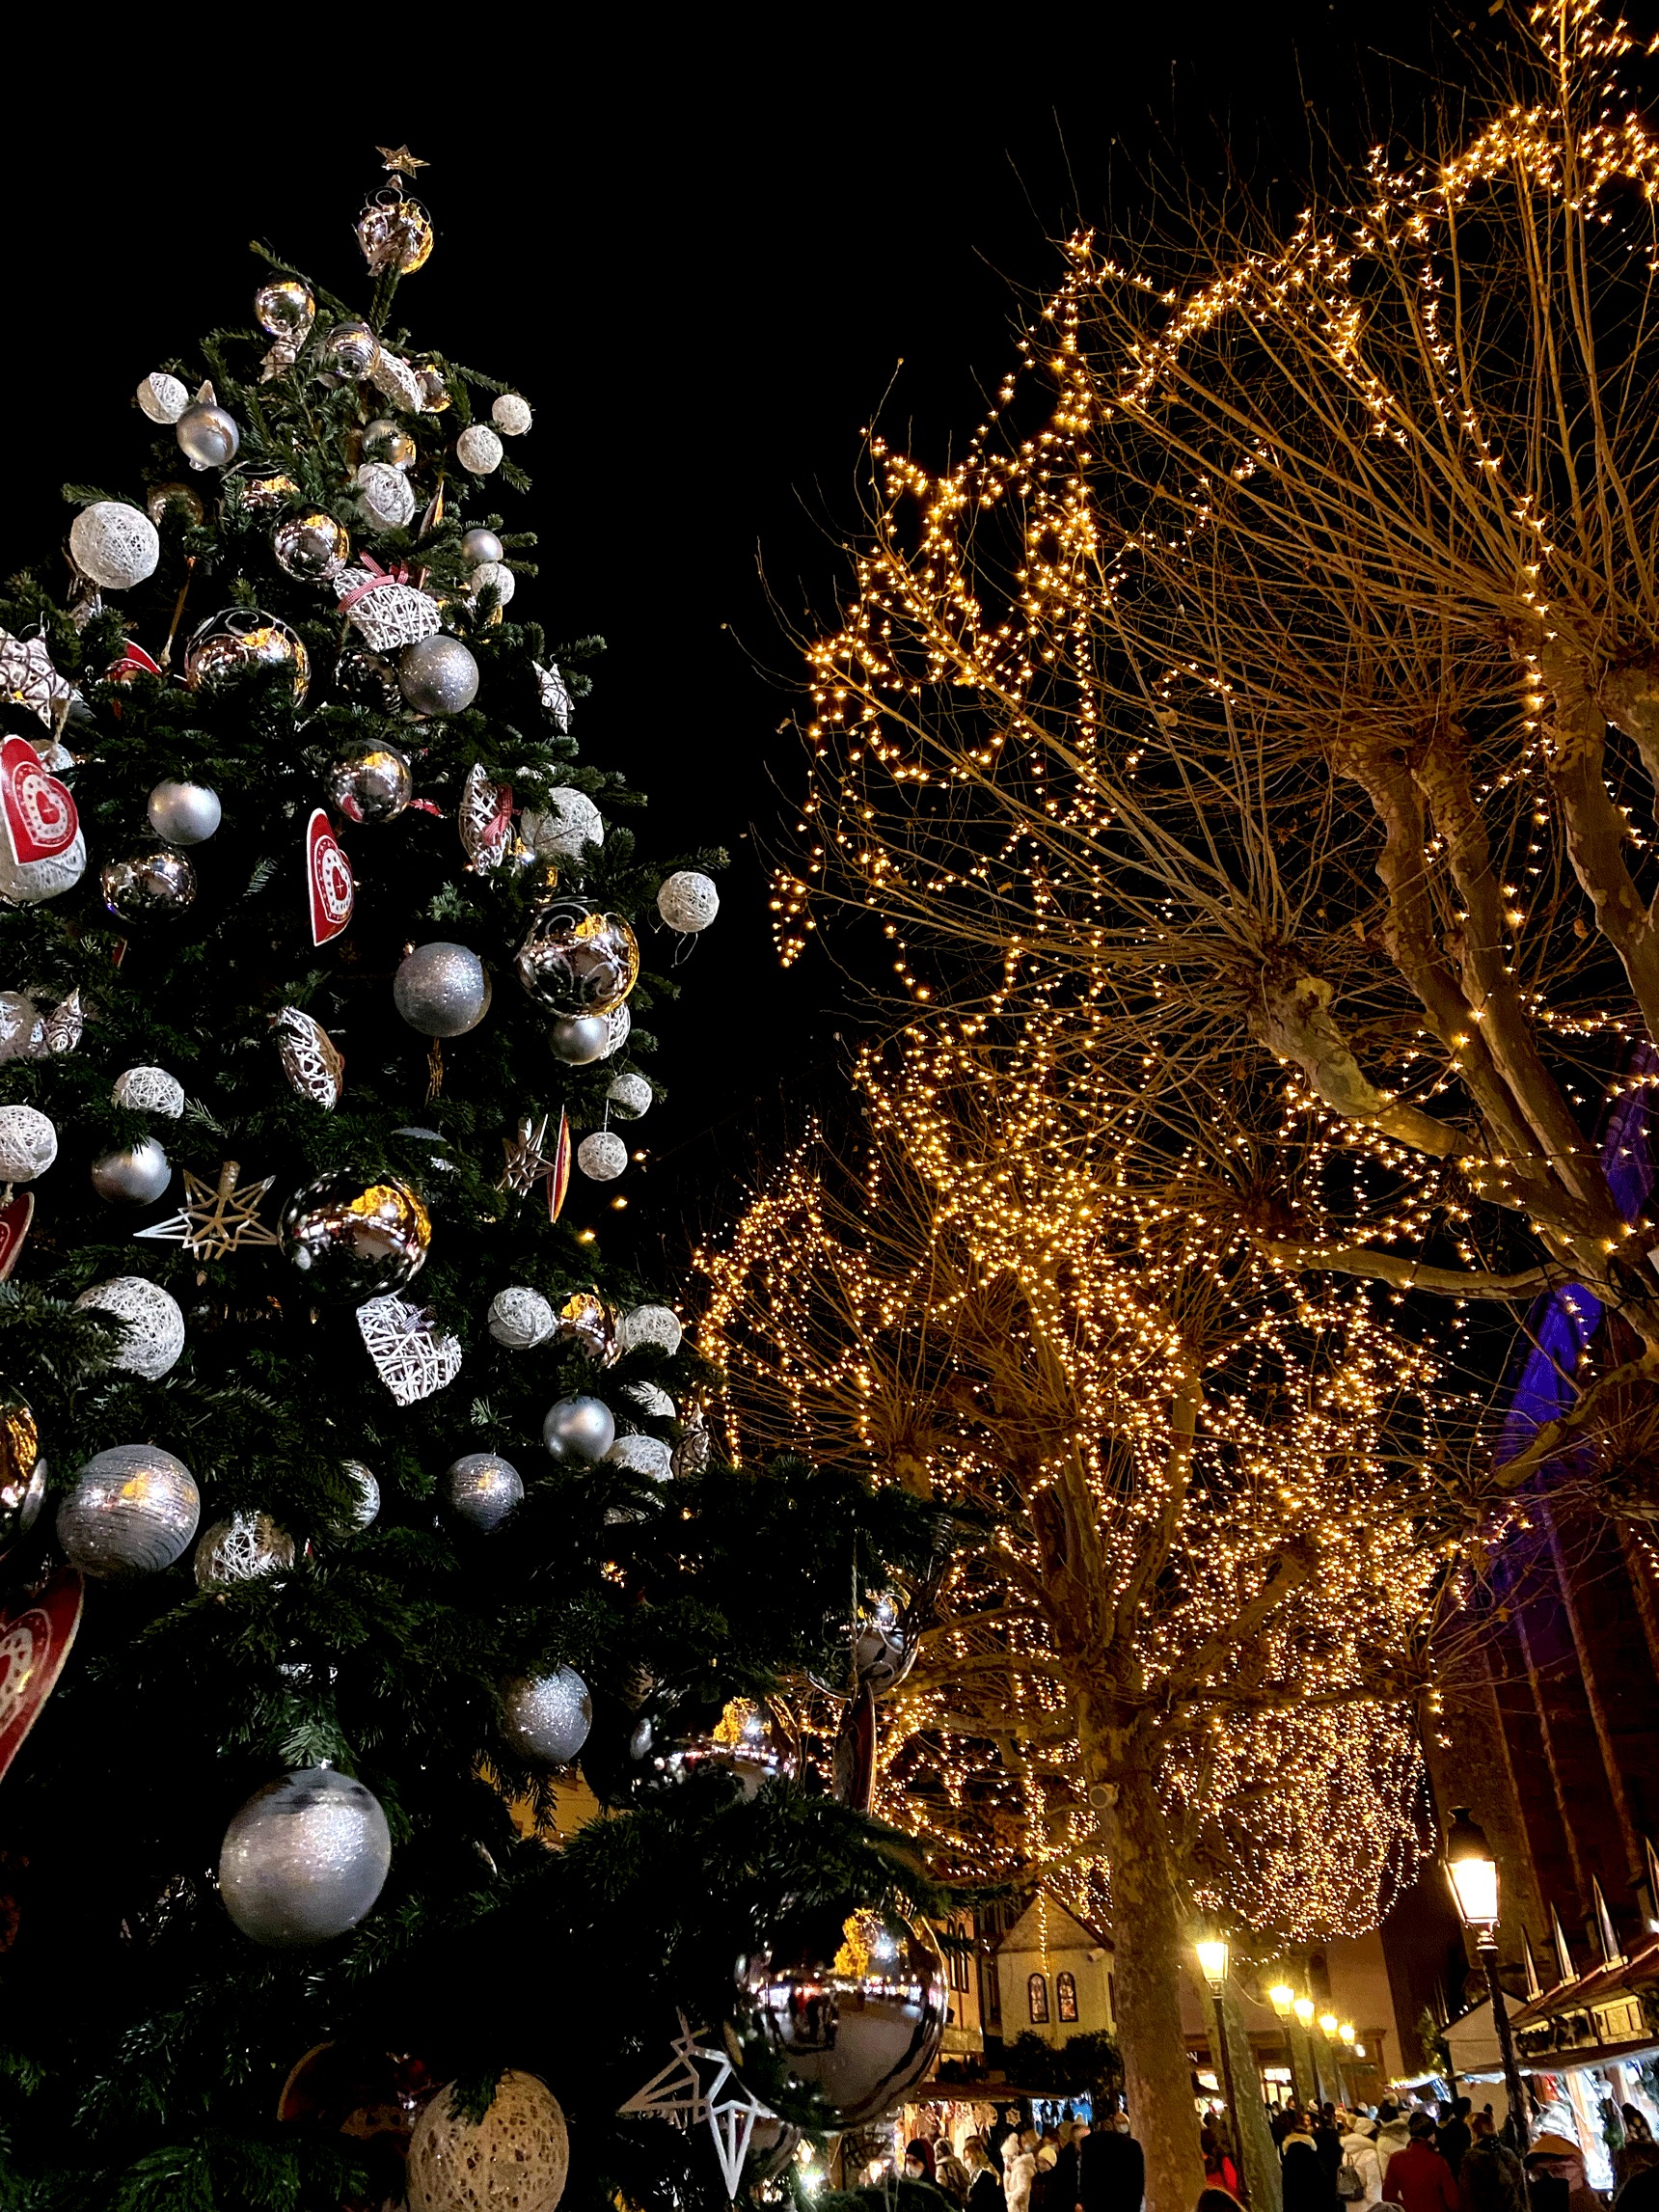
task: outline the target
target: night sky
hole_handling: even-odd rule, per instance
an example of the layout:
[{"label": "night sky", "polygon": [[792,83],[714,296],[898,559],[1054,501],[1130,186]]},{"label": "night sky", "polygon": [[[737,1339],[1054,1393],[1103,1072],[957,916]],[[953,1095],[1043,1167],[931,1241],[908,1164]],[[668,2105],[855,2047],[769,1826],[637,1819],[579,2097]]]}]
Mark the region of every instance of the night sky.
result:
[{"label": "night sky", "polygon": [[374,142],[406,143],[431,163],[418,186],[437,224],[437,251],[396,302],[418,339],[524,390],[538,419],[516,451],[535,480],[525,523],[541,533],[541,577],[517,601],[559,637],[600,631],[612,647],[577,726],[585,750],[650,790],[640,842],[662,853],[721,841],[733,851],[719,923],[681,968],[685,999],[658,1027],[670,1098],[640,1130],[653,1154],[624,1222],[677,1270],[686,1241],[722,1216],[746,1169],[840,1085],[852,987],[821,957],[785,975],[772,957],[761,859],[801,781],[790,716],[799,664],[760,581],[791,620],[830,607],[857,507],[859,431],[871,420],[934,463],[968,435],[1012,353],[1012,321],[1056,276],[1055,239],[1074,220],[1144,220],[1159,169],[1219,187],[1228,171],[1289,212],[1319,135],[1360,152],[1392,114],[1415,122],[1436,63],[1453,75],[1505,33],[1502,9],[1255,3],[1238,7],[893,12],[890,19],[699,12],[665,37],[659,11],[630,11],[613,42],[565,44],[558,15],[478,48],[353,19],[316,27],[340,66],[292,67],[306,43],[290,19],[266,62],[252,41],[210,90],[80,87],[65,145],[117,133],[122,157],[83,208],[43,183],[37,137],[0,147],[0,174],[13,213],[8,482],[0,552],[8,568],[40,557],[67,528],[63,479],[134,490],[144,429],[129,397],[140,376],[216,323],[244,322],[258,274],[246,241],[258,234],[350,301],[368,299],[351,225],[378,177]]}]

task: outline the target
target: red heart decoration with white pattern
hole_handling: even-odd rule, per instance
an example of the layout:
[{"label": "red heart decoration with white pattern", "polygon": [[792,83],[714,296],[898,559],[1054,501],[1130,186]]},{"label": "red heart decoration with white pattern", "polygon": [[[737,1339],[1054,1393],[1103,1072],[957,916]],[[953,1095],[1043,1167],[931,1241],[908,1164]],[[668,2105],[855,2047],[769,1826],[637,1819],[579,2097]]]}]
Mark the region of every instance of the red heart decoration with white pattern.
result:
[{"label": "red heart decoration with white pattern", "polygon": [[21,737],[9,736],[0,742],[0,813],[14,861],[20,864],[56,858],[72,846],[78,830],[78,816],[73,798],[66,786],[46,770],[33,745]]},{"label": "red heart decoration with white pattern", "polygon": [[316,808],[310,819],[307,833],[308,878],[313,942],[319,946],[343,931],[350,921],[354,906],[355,887],[348,860],[330,828],[325,810]]}]

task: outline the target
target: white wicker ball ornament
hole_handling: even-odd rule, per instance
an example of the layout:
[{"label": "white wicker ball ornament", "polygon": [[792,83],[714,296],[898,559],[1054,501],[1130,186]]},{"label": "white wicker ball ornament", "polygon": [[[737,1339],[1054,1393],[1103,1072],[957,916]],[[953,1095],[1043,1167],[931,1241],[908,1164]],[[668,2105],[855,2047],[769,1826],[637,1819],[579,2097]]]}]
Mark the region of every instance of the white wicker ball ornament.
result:
[{"label": "white wicker ball ornament", "polygon": [[653,1103],[653,1093],[648,1079],[635,1072],[624,1072],[613,1077],[606,1094],[612,1106],[628,1118],[637,1119],[643,1115]]},{"label": "white wicker ball ornament", "polygon": [[645,1434],[632,1434],[618,1438],[606,1455],[607,1462],[655,1482],[666,1482],[671,1476],[671,1448],[666,1442]]},{"label": "white wicker ball ornament", "polygon": [[69,530],[69,550],[78,571],[102,589],[118,590],[130,587],[152,575],[159,561],[160,543],[157,529],[145,512],[121,501],[99,501],[83,507]]},{"label": "white wicker ball ornament", "polygon": [[25,862],[14,860],[9,844],[0,837],[0,898],[13,905],[32,905],[62,895],[79,882],[87,865],[87,850],[83,832],[78,827],[72,843],[64,853],[49,859]]},{"label": "white wicker ball ornament", "polygon": [[130,1325],[111,1357],[112,1368],[155,1381],[172,1369],[184,1350],[185,1326],[180,1306],[163,1287],[139,1276],[121,1276],[91,1287],[74,1300],[77,1311],[91,1309],[112,1315]]},{"label": "white wicker ball ornament", "polygon": [[624,1313],[618,1327],[618,1345],[623,1352],[650,1348],[671,1356],[679,1350],[683,1335],[682,1324],[669,1308],[660,1304],[645,1304]]},{"label": "white wicker ball ornament", "polygon": [[0,1107],[0,1184],[30,1182],[48,1171],[57,1157],[58,1141],[55,1126],[46,1115],[26,1105],[14,1104]]},{"label": "white wicker ball ornament", "polygon": [[359,466],[354,479],[360,505],[372,523],[383,529],[405,528],[415,513],[416,496],[405,473],[384,461],[371,461]]},{"label": "white wicker ball ornament", "polygon": [[573,788],[560,787],[549,793],[543,808],[526,808],[520,820],[520,835],[527,846],[537,855],[581,858],[585,845],[603,846],[605,838],[605,822],[598,808],[586,794]]},{"label": "white wicker ball ornament", "polygon": [[197,1546],[194,1559],[194,1577],[201,1588],[255,1579],[292,1569],[295,1557],[294,1542],[266,1513],[238,1511],[205,1530]]},{"label": "white wicker ball ornament", "polygon": [[160,1447],[146,1443],[118,1446],[99,1453],[85,1464],[58,1510],[56,1539],[71,1564],[92,1576],[108,1577],[157,1571],[176,1563],[196,1534],[200,1511],[198,1486],[183,1463]]},{"label": "white wicker ball ornament", "polygon": [[624,1140],[611,1131],[599,1131],[585,1138],[578,1149],[577,1160],[582,1172],[592,1180],[607,1181],[619,1177],[626,1169],[628,1162],[628,1149]]},{"label": "white wicker ball ornament", "polygon": [[170,426],[176,424],[190,403],[188,389],[179,379],[166,372],[155,371],[145,377],[137,387],[137,402],[148,419],[156,423]]},{"label": "white wicker ball ornament", "polygon": [[572,1668],[561,1666],[548,1675],[521,1677],[505,1685],[502,1691],[503,1734],[526,1756],[552,1764],[566,1764],[578,1755],[590,1731],[592,1712],[591,1697],[585,1680]]},{"label": "white wicker ball ornament", "polygon": [[353,598],[346,618],[374,653],[391,653],[435,634],[441,628],[441,612],[435,599],[414,587],[394,582],[375,582],[367,571],[354,567],[334,578],[333,588],[341,600]]},{"label": "white wicker ball ornament", "polygon": [[697,871],[684,870],[670,875],[659,888],[658,908],[661,917],[669,927],[686,934],[700,932],[716,918],[720,903],[717,887],[709,877]]},{"label": "white wicker ball ornament", "polygon": [[503,456],[502,440],[495,430],[481,424],[473,424],[461,433],[456,446],[456,453],[463,466],[474,474],[489,475],[499,467]]},{"label": "white wicker ball ornament", "polygon": [[473,569],[471,576],[471,588],[475,594],[489,588],[495,593],[498,604],[503,606],[510,602],[516,589],[516,576],[513,570],[503,562],[499,560],[480,563]]},{"label": "white wicker ball ornament", "polygon": [[498,1293],[488,1307],[488,1328],[495,1341],[506,1348],[520,1351],[533,1348],[552,1336],[556,1319],[551,1303],[538,1292],[527,1286],[511,1286]]},{"label": "white wicker ball ornament", "polygon": [[491,421],[498,431],[503,436],[518,436],[527,433],[531,425],[533,418],[530,405],[521,396],[514,394],[503,394],[494,400],[491,410]]},{"label": "white wicker ball ornament", "polygon": [[563,2195],[569,2168],[568,2135],[561,2108],[543,2083],[531,2075],[511,2069],[500,2077],[489,2111],[475,2124],[454,2100],[454,2086],[441,2089],[421,2115],[410,2140],[406,2175],[409,2212],[555,2212]]},{"label": "white wicker ball ornament", "polygon": [[171,1119],[178,1119],[182,1114],[185,1103],[183,1087],[175,1077],[159,1067],[141,1065],[122,1072],[112,1087],[112,1101],[119,1106]]},{"label": "white wicker ball ornament", "polygon": [[632,1018],[630,1007],[624,1002],[603,1017],[607,1029],[607,1042],[602,1057],[611,1058],[627,1043],[631,1033]]},{"label": "white wicker ball ornament", "polygon": [[0,1060],[40,1056],[45,1049],[43,1014],[27,994],[0,991]]}]

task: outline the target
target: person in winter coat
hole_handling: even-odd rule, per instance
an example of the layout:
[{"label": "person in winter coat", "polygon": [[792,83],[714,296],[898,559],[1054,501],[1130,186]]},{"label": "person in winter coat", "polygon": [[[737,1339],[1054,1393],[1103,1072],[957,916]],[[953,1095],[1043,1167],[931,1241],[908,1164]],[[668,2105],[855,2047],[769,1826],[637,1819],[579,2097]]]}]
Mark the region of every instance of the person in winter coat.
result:
[{"label": "person in winter coat", "polygon": [[1435,2121],[1428,2112],[1418,2111],[1411,2116],[1407,2146],[1392,2153],[1383,2171],[1383,2198],[1388,2201],[1401,2205],[1404,2212],[1460,2212],[1457,2186],[1448,2163],[1434,2146]]},{"label": "person in winter coat", "polygon": [[1064,2124],[1060,2131],[1060,2143],[1048,2194],[1053,2212],[1076,2212],[1078,2201],[1078,2158],[1081,2143],[1089,2136],[1088,2122],[1078,2120]]},{"label": "person in winter coat", "polygon": [[1207,2124],[1201,2130],[1200,2140],[1207,2184],[1225,2191],[1236,2199],[1238,2195],[1238,2178],[1236,2165],[1212,2126]]},{"label": "person in winter coat", "polygon": [[1554,2179],[1566,2184],[1568,2212],[1603,2212],[1605,2201],[1587,2180],[1583,2152],[1577,2144],[1550,2130],[1537,2136],[1527,2152],[1525,2163],[1530,2181]]},{"label": "person in winter coat", "polygon": [[1145,2160],[1143,2148],[1130,2132],[1127,2114],[1114,2114],[1104,2127],[1095,2128],[1079,2146],[1079,2204],[1082,2212],[1139,2212],[1145,2196]]},{"label": "person in winter coat", "polygon": [[965,2164],[954,2155],[945,2141],[939,2147],[936,2160],[935,2183],[958,2208],[965,2205],[971,2181],[971,2177]]},{"label": "person in winter coat", "polygon": [[1491,2135],[1476,2135],[1460,2164],[1458,2177],[1459,2195],[1463,2212],[1530,2212],[1525,2171],[1515,2153]]},{"label": "person in winter coat", "polygon": [[1006,2212],[1006,2198],[1001,2179],[993,2167],[984,2140],[976,2136],[967,2139],[964,2146],[963,2162],[970,2176],[966,2204],[967,2212]]},{"label": "person in winter coat", "polygon": [[1377,2107],[1377,2131],[1375,2146],[1379,2164],[1385,2175],[1390,2159],[1396,2151],[1405,2148],[1410,2139],[1408,2117],[1394,2101],[1384,2100]]},{"label": "person in winter coat", "polygon": [[1299,2131],[1286,2137],[1281,2155],[1283,2212],[1338,2212],[1338,2201],[1332,2181],[1310,2135]]},{"label": "person in winter coat", "polygon": [[1039,2140],[1034,2131],[1025,2129],[1004,2145],[1006,2199],[1007,2212],[1027,2212],[1032,2185],[1036,2171],[1036,2156]]},{"label": "person in winter coat", "polygon": [[1472,2141],[1472,2132],[1469,2125],[1471,2099],[1459,2096],[1453,2103],[1450,2116],[1438,2128],[1435,2144],[1456,2178],[1462,2159]]},{"label": "person in winter coat", "polygon": [[1382,2171],[1374,2142],[1378,2123],[1360,2113],[1352,2120],[1341,2143],[1344,2166],[1352,2169],[1358,2176],[1363,2188],[1362,2197],[1345,2199],[1359,2212],[1365,2212],[1382,2199]]}]

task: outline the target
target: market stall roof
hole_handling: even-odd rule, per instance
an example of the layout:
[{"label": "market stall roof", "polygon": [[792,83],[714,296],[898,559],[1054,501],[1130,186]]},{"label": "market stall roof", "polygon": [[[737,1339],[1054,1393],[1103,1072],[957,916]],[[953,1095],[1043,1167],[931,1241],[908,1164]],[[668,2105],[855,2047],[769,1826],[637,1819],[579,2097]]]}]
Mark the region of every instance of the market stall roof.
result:
[{"label": "market stall roof", "polygon": [[1659,2038],[1644,1997],[1659,1991],[1659,1937],[1650,1937],[1626,1958],[1597,1966],[1542,1993],[1509,2015],[1523,2070],[1569,2072],[1636,2057],[1653,2050]]}]

